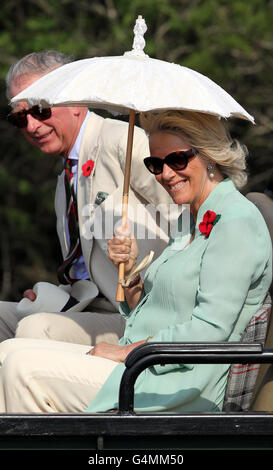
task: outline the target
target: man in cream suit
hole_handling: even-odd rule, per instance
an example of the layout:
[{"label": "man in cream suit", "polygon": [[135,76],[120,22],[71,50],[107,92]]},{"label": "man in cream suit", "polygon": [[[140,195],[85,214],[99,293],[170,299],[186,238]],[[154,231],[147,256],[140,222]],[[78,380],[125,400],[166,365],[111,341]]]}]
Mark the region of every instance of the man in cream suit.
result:
[{"label": "man in cream suit", "polygon": [[[70,272],[71,276],[78,281],[72,284],[51,286],[46,283],[39,283],[24,293],[24,298],[18,303],[0,302],[0,341],[13,337],[50,339],[91,345],[99,341],[117,342],[123,333],[123,320],[118,312],[118,304],[115,299],[117,284],[117,271],[108,258],[107,247],[107,239],[112,236],[114,226],[120,219],[119,209],[121,205],[128,129],[127,123],[113,119],[105,119],[83,107],[60,107],[52,108],[49,116],[36,108],[29,108],[26,102],[20,102],[15,104],[9,120],[19,128],[27,140],[46,154],[59,155],[76,163],[72,167],[72,178],[77,200],[77,206],[81,253],[74,262]],[[168,195],[144,167],[143,158],[149,154],[148,140],[141,129],[135,127],[129,200],[129,216],[134,233],[138,240],[140,261],[152,248],[157,257],[168,242],[168,216],[165,210],[171,201]],[[10,68],[7,78],[7,94],[10,99],[36,80],[50,71],[70,61],[70,59],[55,51],[48,51],[37,54],[30,54]],[[66,212],[66,198],[64,172],[58,178],[55,202],[57,221],[57,230],[64,259],[66,258],[70,246]],[[163,210],[159,224],[156,209],[160,205]]]}]

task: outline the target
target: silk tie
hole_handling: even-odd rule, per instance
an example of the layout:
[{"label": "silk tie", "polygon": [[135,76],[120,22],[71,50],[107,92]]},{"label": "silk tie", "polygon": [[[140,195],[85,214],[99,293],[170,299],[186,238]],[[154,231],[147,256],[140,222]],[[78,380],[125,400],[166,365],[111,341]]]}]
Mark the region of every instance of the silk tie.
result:
[{"label": "silk tie", "polygon": [[70,247],[68,253],[63,262],[57,271],[58,281],[63,284],[72,284],[78,280],[72,278],[69,273],[72,266],[82,254],[79,233],[78,221],[77,206],[77,202],[73,183],[73,179],[72,166],[77,164],[77,161],[75,160],[66,159],[64,167],[65,171],[64,176],[65,180],[66,202],[66,214],[68,223],[68,227],[70,240]]}]

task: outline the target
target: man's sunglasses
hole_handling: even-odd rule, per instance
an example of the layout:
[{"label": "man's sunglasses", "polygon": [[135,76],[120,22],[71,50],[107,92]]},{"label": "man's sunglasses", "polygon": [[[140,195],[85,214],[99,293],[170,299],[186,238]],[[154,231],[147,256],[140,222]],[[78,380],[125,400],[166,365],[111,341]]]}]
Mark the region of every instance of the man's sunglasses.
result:
[{"label": "man's sunglasses", "polygon": [[187,166],[190,158],[194,157],[198,152],[196,149],[190,149],[186,151],[178,150],[169,154],[163,159],[157,157],[151,156],[144,159],[144,163],[148,170],[153,174],[158,175],[162,173],[164,164],[167,164],[171,169],[175,171],[180,170],[184,170]]},{"label": "man's sunglasses", "polygon": [[40,121],[43,121],[50,118],[52,113],[51,112],[51,108],[40,108],[40,106],[36,105],[30,108],[30,109],[8,114],[7,119],[11,124],[18,128],[24,128],[28,126],[27,115],[29,114],[34,118]]}]

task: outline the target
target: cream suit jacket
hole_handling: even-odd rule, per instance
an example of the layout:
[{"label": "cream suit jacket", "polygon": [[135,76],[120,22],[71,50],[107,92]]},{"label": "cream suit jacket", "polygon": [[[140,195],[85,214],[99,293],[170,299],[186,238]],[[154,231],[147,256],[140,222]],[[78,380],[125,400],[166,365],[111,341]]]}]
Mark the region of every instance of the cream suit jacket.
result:
[{"label": "cream suit jacket", "polygon": [[[101,294],[107,299],[109,311],[118,311],[118,305],[115,299],[118,278],[117,269],[108,258],[107,247],[107,239],[112,237],[114,224],[119,222],[122,198],[128,129],[128,123],[112,119],[105,119],[91,112],[87,123],[81,143],[78,168],[77,195],[80,234],[82,250],[86,266],[89,272],[91,281],[96,284]],[[140,261],[151,249],[155,252],[154,259],[160,254],[168,242],[169,237],[168,216],[166,209],[172,201],[169,195],[156,181],[154,176],[148,172],[143,163],[143,158],[149,155],[148,139],[142,129],[135,127],[134,136],[128,213],[134,233],[138,241]],[[64,185],[64,172],[58,178],[55,200],[55,207],[57,218],[57,231],[61,246],[63,257],[68,251],[65,227],[65,209],[66,205]],[[89,177],[83,175],[82,166],[90,159],[94,161],[94,168]],[[109,194],[103,203],[95,206],[96,195],[100,190]],[[154,210],[160,206],[161,215]],[[148,223],[149,230],[144,233]]]}]

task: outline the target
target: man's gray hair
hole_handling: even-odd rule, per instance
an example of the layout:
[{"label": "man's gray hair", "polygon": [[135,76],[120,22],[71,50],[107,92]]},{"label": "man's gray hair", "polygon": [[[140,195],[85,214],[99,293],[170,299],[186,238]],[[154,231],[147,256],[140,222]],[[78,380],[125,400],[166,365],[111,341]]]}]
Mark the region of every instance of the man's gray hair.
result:
[{"label": "man's gray hair", "polygon": [[9,101],[11,99],[11,95],[10,91],[12,83],[16,81],[20,76],[25,75],[33,76],[34,75],[41,75],[47,73],[56,68],[73,61],[74,59],[73,57],[54,50],[49,50],[41,52],[37,53],[31,53],[22,58],[11,66],[6,76],[6,95]]}]

